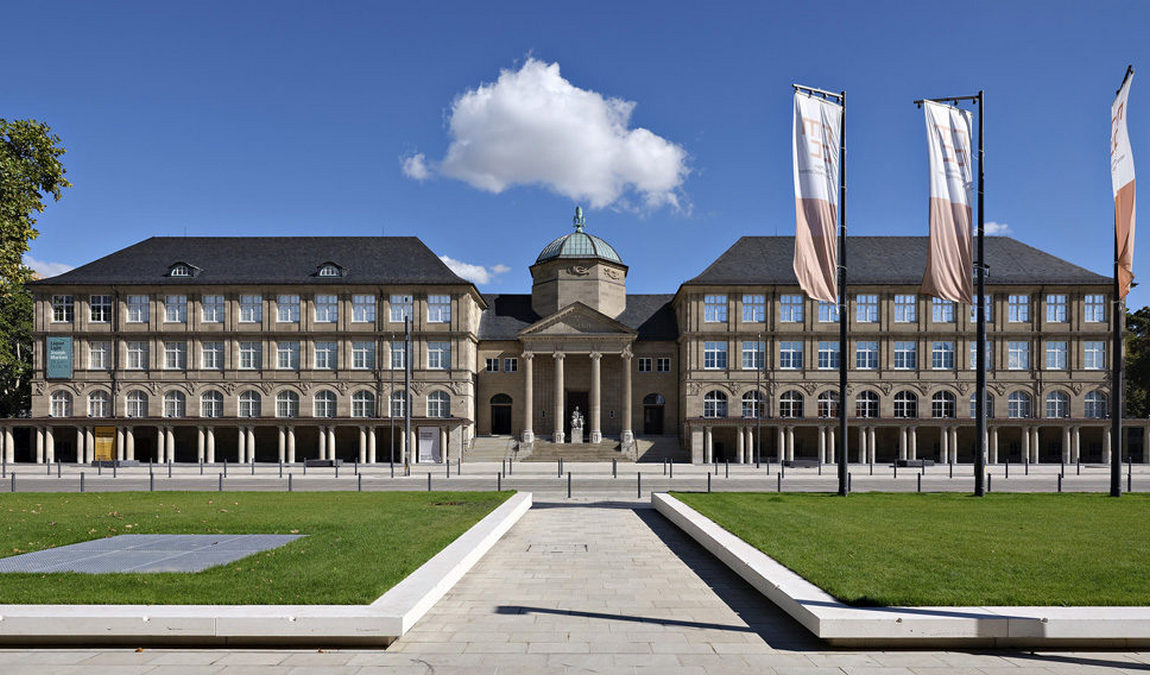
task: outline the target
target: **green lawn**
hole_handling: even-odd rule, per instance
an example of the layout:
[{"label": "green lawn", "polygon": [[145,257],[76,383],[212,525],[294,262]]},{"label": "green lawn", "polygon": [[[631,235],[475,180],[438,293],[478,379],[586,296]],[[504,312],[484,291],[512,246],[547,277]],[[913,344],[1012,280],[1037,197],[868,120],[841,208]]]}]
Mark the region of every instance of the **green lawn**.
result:
[{"label": "green lawn", "polygon": [[13,494],[0,494],[0,557],[120,534],[299,533],[309,535],[285,546],[197,573],[101,574],[0,574],[0,603],[149,604],[369,604],[510,497],[509,493],[430,492],[418,493],[164,493]]},{"label": "green lawn", "polygon": [[857,493],[845,498],[819,494],[674,493],[676,497],[842,601],[858,606],[1085,605],[1150,605],[1150,494],[1128,494],[1118,499],[1096,494],[992,494],[980,499],[965,495]]}]

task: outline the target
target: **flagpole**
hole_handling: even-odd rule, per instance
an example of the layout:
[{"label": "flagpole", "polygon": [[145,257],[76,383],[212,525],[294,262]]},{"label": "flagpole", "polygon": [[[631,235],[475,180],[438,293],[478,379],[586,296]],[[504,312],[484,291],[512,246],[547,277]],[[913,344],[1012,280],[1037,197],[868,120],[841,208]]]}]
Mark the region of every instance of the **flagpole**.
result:
[{"label": "flagpole", "polygon": [[[1116,226],[1114,240],[1114,246],[1112,332],[1113,337],[1112,348],[1112,403],[1110,412],[1111,420],[1111,436],[1110,497],[1121,497],[1121,460],[1122,438],[1122,420],[1124,409],[1123,374],[1123,346],[1122,341],[1125,310],[1119,281],[1120,255],[1117,226],[1117,204],[1116,207]],[[1116,93],[1118,95],[1127,81],[1134,73],[1133,65],[1128,65],[1124,78]]]}]

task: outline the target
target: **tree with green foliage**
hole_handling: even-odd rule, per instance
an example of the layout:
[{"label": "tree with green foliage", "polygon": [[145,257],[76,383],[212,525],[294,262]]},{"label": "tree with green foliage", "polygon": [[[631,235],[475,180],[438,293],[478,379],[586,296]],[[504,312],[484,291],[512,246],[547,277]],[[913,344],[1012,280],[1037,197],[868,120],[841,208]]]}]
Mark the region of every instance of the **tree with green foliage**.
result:
[{"label": "tree with green foliage", "polygon": [[65,170],[59,158],[66,152],[59,139],[46,124],[32,120],[7,120],[0,117],[0,416],[12,416],[26,413],[30,407],[30,377],[32,373],[32,338],[33,304],[31,295],[25,286],[32,273],[23,263],[23,256],[29,249],[29,242],[38,236],[35,215],[46,209],[45,198],[60,199],[63,189],[72,185],[64,178]]},{"label": "tree with green foliage", "polygon": [[1150,417],[1150,306],[1126,314],[1124,378],[1125,382],[1125,417],[1145,418]]}]

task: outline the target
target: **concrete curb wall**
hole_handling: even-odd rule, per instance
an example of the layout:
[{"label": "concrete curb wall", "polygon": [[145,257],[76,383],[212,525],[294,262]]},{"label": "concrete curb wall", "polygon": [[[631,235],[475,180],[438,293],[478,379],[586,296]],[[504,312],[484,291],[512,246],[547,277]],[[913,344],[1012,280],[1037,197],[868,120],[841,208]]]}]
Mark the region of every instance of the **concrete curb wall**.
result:
[{"label": "concrete curb wall", "polygon": [[531,507],[532,494],[518,492],[389,591],[368,605],[0,605],[0,644],[162,644],[203,645],[389,645],[411,628]]},{"label": "concrete curb wall", "polygon": [[876,608],[852,607],[844,604],[672,496],[661,492],[651,496],[653,507],[815,635],[834,645],[865,647],[893,646],[902,647],[1069,647],[1100,648],[1144,647],[1150,644],[1150,607],[896,607]]}]

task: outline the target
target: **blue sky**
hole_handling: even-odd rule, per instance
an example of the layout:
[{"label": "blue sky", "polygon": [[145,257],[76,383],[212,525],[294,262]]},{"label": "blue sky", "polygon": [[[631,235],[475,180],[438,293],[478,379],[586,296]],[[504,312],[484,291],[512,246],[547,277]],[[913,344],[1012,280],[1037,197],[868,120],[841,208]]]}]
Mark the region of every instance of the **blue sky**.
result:
[{"label": "blue sky", "polygon": [[[588,230],[612,241],[631,268],[628,287],[632,292],[672,292],[744,234],[789,234],[794,226],[790,139],[792,81],[848,92],[848,217],[851,234],[925,234],[927,207],[924,128],[913,98],[987,91],[987,220],[1006,225],[1013,236],[1106,275],[1112,262],[1112,203],[1108,165],[1109,106],[1128,62],[1141,69],[1131,91],[1130,133],[1137,167],[1150,170],[1150,2],[970,2],[960,7],[918,2],[776,3],[453,3],[231,2],[224,3],[5,3],[4,18],[13,27],[0,42],[0,117],[46,120],[63,139],[71,188],[40,217],[33,258],[75,266],[152,235],[415,234],[440,254],[484,269],[484,292],[523,292],[531,285],[527,268],[547,241],[568,231],[576,201],[587,205]],[[514,102],[532,83],[523,70],[532,64],[581,106],[536,124],[540,143],[503,159],[497,152],[444,162],[453,143],[471,151],[497,138],[502,122],[535,124],[505,107],[458,113],[456,101],[483,106],[482,85],[496,103]],[[1150,304],[1150,233],[1144,226],[1136,255],[1132,305]],[[605,123],[595,127],[594,112],[608,111]],[[534,170],[545,185],[529,185]]]}]

